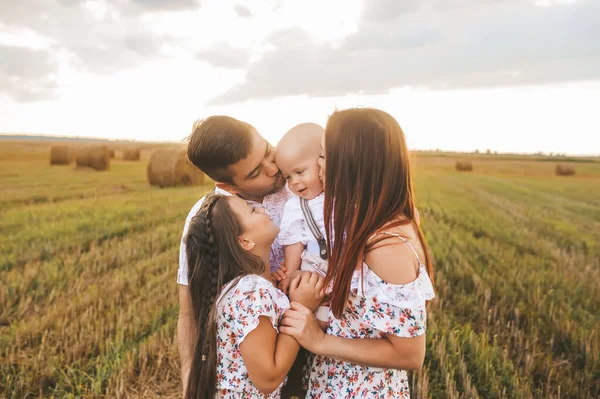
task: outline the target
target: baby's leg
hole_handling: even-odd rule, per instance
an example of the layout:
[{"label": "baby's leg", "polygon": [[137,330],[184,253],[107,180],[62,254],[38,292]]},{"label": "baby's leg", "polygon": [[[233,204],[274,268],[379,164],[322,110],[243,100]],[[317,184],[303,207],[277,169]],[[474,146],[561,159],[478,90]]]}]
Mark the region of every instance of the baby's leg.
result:
[{"label": "baby's leg", "polygon": [[329,313],[330,307],[328,306],[319,306],[316,312],[315,313],[318,323],[320,327],[325,332],[329,324]]}]

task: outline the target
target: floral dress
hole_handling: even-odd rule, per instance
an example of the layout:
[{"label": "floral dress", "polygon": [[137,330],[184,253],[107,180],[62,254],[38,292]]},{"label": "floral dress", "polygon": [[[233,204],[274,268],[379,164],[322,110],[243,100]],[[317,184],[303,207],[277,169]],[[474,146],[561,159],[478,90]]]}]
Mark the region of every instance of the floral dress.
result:
[{"label": "floral dress", "polygon": [[[425,268],[411,244],[402,237],[392,233],[384,232],[401,239],[411,248],[417,257],[419,268],[418,277],[410,283],[402,285],[389,284],[376,275],[365,263],[354,274],[346,307],[340,319],[336,319],[330,310],[327,334],[351,339],[372,338],[382,338],[388,335],[403,337],[415,337],[425,333],[426,327],[426,301],[435,297],[431,281]],[[306,398],[363,398],[367,399],[400,398],[410,398],[407,371],[401,370],[362,366],[322,356],[316,355],[311,368]]]},{"label": "floral dress", "polygon": [[258,326],[260,316],[268,317],[274,329],[278,332],[279,321],[285,311],[289,309],[290,305],[288,298],[269,281],[258,275],[248,275],[241,278],[235,286],[233,282],[224,287],[217,306],[217,397],[226,399],[239,398],[280,398],[284,382],[272,393],[268,395],[262,394],[251,381],[240,352],[239,347],[248,334]]}]

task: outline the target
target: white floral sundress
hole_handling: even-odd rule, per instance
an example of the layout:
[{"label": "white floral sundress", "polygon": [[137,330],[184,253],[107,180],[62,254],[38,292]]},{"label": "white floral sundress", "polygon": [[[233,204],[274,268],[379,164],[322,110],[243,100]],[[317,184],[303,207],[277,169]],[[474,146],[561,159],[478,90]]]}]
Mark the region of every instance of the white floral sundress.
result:
[{"label": "white floral sundress", "polygon": [[[416,337],[426,332],[426,301],[435,298],[433,286],[425,268],[411,244],[405,239],[397,234],[385,232],[381,233],[401,238],[415,253],[419,266],[419,273],[416,279],[408,284],[400,285],[386,283],[363,262],[362,270],[355,270],[346,307],[340,319],[336,319],[330,310],[327,334],[351,339],[372,338],[382,338],[389,334],[401,337]],[[321,398],[326,399],[343,398],[385,399],[390,398],[410,398],[408,380],[406,371],[362,366],[317,355],[312,364],[308,385],[307,398]]]},{"label": "white floral sundress", "polygon": [[230,289],[232,282],[223,288],[223,292],[217,306],[217,397],[225,399],[256,398],[279,399],[284,382],[273,393],[266,395],[259,391],[250,379],[239,349],[241,344],[248,334],[258,326],[260,316],[267,316],[278,333],[279,321],[285,311],[291,306],[285,294],[274,286],[271,282],[258,275],[248,275],[241,278],[237,284]]}]

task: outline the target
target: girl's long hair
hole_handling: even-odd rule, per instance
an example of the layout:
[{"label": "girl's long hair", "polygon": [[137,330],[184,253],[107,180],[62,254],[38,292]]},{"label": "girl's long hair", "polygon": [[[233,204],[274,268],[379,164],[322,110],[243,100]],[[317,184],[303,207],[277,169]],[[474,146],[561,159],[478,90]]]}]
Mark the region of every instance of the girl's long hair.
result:
[{"label": "girl's long hair", "polygon": [[378,231],[411,223],[416,231],[425,255],[425,264],[428,273],[433,282],[433,269],[424,236],[416,220],[415,200],[409,155],[404,134],[397,121],[390,115],[378,109],[366,108],[353,108],[336,112],[329,117],[325,133],[325,155],[326,159],[324,215],[330,256],[325,286],[332,282],[334,295],[331,304],[332,311],[337,318],[341,317],[349,292],[353,273],[362,262],[364,256],[378,241],[369,239]]},{"label": "girl's long hair", "polygon": [[208,194],[205,199],[201,208],[191,221],[185,241],[188,266],[188,279],[195,325],[196,339],[193,351],[193,359],[187,386],[186,399],[214,399],[217,389],[217,341],[217,327],[215,317],[216,302],[224,285],[237,278],[250,274],[261,274],[266,266],[259,257],[243,249],[237,239],[243,232],[243,228],[237,217],[228,204],[227,197],[216,194]]}]

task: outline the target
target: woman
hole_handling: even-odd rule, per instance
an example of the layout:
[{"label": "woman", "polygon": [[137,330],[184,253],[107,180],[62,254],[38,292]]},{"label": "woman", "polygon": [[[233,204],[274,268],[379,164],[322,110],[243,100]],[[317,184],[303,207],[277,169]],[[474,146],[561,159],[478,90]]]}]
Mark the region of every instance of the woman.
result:
[{"label": "woman", "polygon": [[406,370],[419,370],[425,357],[426,301],[433,299],[432,269],[424,238],[418,224],[408,151],[403,132],[395,119],[385,112],[374,109],[349,109],[336,112],[329,118],[324,138],[321,174],[325,187],[325,222],[328,237],[330,258],[325,284],[332,287],[328,329],[325,333],[320,329],[310,309],[294,302],[285,314],[280,331],[295,337],[302,346],[317,355],[311,366],[307,398],[409,398],[409,390]]}]

